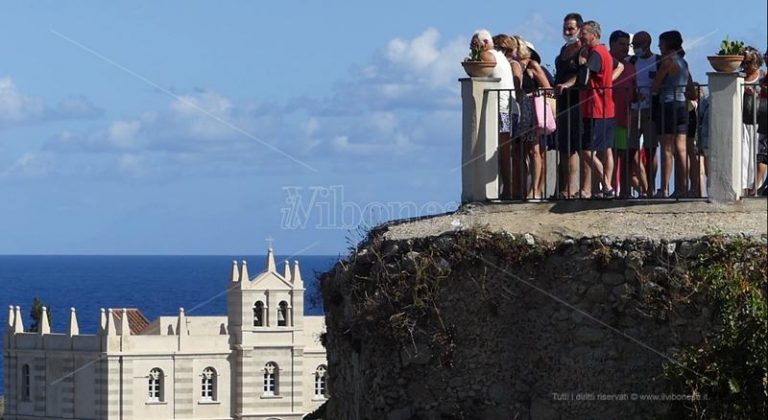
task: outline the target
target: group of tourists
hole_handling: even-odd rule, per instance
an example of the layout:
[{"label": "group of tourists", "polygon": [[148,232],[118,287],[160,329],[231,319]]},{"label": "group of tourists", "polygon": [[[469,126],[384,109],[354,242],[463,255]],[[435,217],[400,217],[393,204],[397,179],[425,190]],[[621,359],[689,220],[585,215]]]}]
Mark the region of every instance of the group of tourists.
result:
[{"label": "group of tourists", "polygon": [[[584,21],[578,13],[570,13],[562,20],[564,44],[554,62],[555,74],[551,75],[531,43],[519,36],[500,34],[493,36],[486,30],[479,30],[473,35],[471,49],[480,52],[481,61],[496,61],[492,76],[500,79],[499,104],[500,199],[543,199],[546,192],[546,151],[555,149],[559,152],[556,198],[677,198],[706,196],[705,178],[708,174],[709,124],[709,98],[704,87],[694,82],[686,60],[680,31],[669,31],[658,34],[659,53],[653,53],[653,36],[644,30],[633,35],[620,30],[612,31],[605,45],[601,25],[595,21]],[[741,66],[745,75],[742,183],[745,188],[744,195],[766,194],[767,135],[765,115],[758,115],[759,105],[768,99],[768,79],[761,67],[768,58],[749,46]]]}]

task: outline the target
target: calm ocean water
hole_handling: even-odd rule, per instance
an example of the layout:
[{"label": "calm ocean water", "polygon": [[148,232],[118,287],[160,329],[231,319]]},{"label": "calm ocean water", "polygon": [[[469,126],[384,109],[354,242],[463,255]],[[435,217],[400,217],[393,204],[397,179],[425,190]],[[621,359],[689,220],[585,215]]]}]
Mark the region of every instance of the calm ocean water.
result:
[{"label": "calm ocean water", "polygon": [[[226,315],[226,298],[225,289],[228,282],[233,258],[226,256],[0,256],[0,316],[3,332],[7,323],[8,305],[21,305],[25,328],[31,325],[29,312],[33,298],[38,297],[52,308],[53,318],[52,332],[64,332],[68,329],[69,308],[75,306],[81,333],[96,334],[99,318],[99,308],[138,307],[150,321],[161,315],[177,315],[179,307],[184,307],[187,315]],[[327,271],[337,260],[338,256],[301,256],[290,258],[299,260],[305,287],[305,313],[309,315],[322,315],[322,308],[315,274]],[[266,256],[237,256],[237,260],[247,259],[250,276],[260,273],[265,266]],[[0,395],[3,394],[3,367],[0,363]],[[285,257],[277,256],[278,270],[282,270],[282,262]],[[0,333],[0,349],[4,338]]]}]

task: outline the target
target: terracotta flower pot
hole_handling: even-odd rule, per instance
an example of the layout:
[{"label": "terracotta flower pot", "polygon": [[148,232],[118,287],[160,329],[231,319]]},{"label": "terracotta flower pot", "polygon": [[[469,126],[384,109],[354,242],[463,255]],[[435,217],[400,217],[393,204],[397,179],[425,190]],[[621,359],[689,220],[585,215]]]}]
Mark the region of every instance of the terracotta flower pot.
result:
[{"label": "terracotta flower pot", "polygon": [[461,63],[466,73],[471,77],[491,77],[493,73],[496,63],[492,62],[482,61],[466,61]]},{"label": "terracotta flower pot", "polygon": [[709,56],[707,57],[712,67],[718,72],[736,72],[740,67],[744,57],[741,55],[717,55],[715,56]]}]

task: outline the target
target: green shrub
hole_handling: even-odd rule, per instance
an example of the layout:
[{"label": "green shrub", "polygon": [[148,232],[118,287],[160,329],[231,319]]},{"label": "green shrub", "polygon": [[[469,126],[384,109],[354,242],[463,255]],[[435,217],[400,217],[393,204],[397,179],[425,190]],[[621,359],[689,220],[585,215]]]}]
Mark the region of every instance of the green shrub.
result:
[{"label": "green shrub", "polygon": [[666,363],[664,372],[679,392],[701,397],[692,401],[678,403],[677,412],[691,418],[734,418],[738,419],[765,418],[768,406],[768,305],[766,301],[768,277],[766,262],[768,255],[765,244],[759,245],[742,240],[727,241],[722,238],[711,238],[709,251],[703,255],[692,270],[698,293],[702,293],[707,301],[716,303],[719,307],[716,314],[719,324],[716,330],[700,345],[687,348],[674,356],[681,365]]},{"label": "green shrub", "polygon": [[717,55],[743,55],[745,52],[745,44],[741,41],[735,41],[726,36],[726,38],[722,41],[720,45],[721,48]]}]

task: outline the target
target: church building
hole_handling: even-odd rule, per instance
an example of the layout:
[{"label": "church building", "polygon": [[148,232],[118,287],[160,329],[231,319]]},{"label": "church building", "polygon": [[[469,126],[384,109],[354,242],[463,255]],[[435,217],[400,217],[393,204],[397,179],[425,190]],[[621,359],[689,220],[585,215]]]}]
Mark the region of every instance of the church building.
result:
[{"label": "church building", "polygon": [[231,277],[227,282],[227,314],[223,316],[186,316],[183,307],[176,316],[162,316],[150,323],[137,309],[102,309],[98,335],[80,334],[75,309],[71,309],[67,333],[52,333],[44,307],[38,332],[24,332],[21,307],[10,307],[3,354],[5,378],[5,420],[52,419],[230,419],[297,420],[320,406],[328,398],[326,353],[319,338],[325,329],[323,316],[304,316],[304,287],[298,262],[290,266],[288,260],[279,273],[270,248],[265,271],[253,277],[249,275],[247,263],[233,262]]}]

